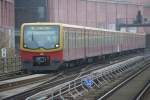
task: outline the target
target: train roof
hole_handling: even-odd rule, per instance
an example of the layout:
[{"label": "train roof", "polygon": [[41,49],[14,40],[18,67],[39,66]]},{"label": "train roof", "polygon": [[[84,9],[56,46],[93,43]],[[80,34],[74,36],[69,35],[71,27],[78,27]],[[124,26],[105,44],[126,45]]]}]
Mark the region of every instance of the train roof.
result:
[{"label": "train roof", "polygon": [[114,30],[99,28],[89,27],[77,25],[66,24],[62,23],[56,23],[42,22],[38,22],[34,23],[25,23],[21,26],[30,25],[59,25],[64,27],[77,28],[84,29],[82,28],[91,30],[95,30],[99,31],[97,30],[102,31],[112,32],[123,33],[127,33],[134,34],[145,35],[145,33],[139,33],[127,32],[123,32]]}]

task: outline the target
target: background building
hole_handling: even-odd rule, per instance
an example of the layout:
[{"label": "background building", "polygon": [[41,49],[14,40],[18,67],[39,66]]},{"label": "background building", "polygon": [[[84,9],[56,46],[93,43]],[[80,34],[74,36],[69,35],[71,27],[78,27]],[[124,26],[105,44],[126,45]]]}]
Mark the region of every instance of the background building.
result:
[{"label": "background building", "polygon": [[48,21],[47,18],[48,20],[47,15],[47,9],[48,11],[47,6],[47,0],[27,0],[29,1],[25,0],[15,0],[15,16],[16,14],[15,18],[16,24],[16,28],[19,28],[22,23],[27,22],[35,22],[40,21],[38,22],[44,21]]},{"label": "background building", "polygon": [[130,23],[134,22],[138,11],[141,11],[143,15],[144,8],[143,10],[144,1],[142,0],[31,0],[27,2],[25,1],[27,0],[15,0],[16,8],[16,27],[18,28],[20,25],[20,23],[29,22],[45,21],[54,22],[60,22],[64,23],[81,25],[95,27],[100,27],[110,29],[116,29],[116,25],[119,23]]},{"label": "background building", "polygon": [[[137,23],[137,15],[140,10],[142,18],[143,23],[148,22],[148,21],[150,17],[150,5],[149,7],[150,1],[148,0],[29,0],[28,2],[25,0],[15,0],[16,6],[16,29],[18,30],[21,24],[25,22],[43,22],[43,21],[64,23],[80,25],[93,27],[104,28],[114,30],[118,29],[118,25],[121,23],[126,24],[132,24]],[[139,28],[134,27],[130,27],[128,28],[124,28],[120,29],[123,31],[142,32],[150,33],[149,29],[148,28],[138,27]]]},{"label": "background building", "polygon": [[15,23],[14,16],[14,0],[0,0],[0,48],[10,48],[8,49],[11,53],[13,49],[14,52],[14,29],[15,25],[14,21]]}]

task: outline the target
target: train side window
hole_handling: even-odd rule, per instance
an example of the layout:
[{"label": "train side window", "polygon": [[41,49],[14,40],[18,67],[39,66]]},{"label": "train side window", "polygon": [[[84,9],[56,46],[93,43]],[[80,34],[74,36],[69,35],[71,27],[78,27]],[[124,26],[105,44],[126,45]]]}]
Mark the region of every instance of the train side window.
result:
[{"label": "train side window", "polygon": [[[113,41],[112,40],[112,34],[114,34],[110,32],[109,35],[110,40],[110,44],[108,44],[112,47],[109,48],[112,50]],[[112,52],[112,51],[111,50],[111,52]]]},{"label": "train side window", "polygon": [[80,30],[79,35],[79,48],[82,48],[82,34]]},{"label": "train side window", "polygon": [[104,31],[101,31],[101,46],[102,50],[105,48],[103,47],[104,45]]},{"label": "train side window", "polygon": [[84,34],[82,29],[80,33],[81,35],[81,48],[85,47],[84,46],[83,35]]},{"label": "train side window", "polygon": [[72,32],[69,32],[69,49],[72,49]]},{"label": "train side window", "polygon": [[88,47],[90,47],[91,41],[92,40],[90,35],[90,31],[88,31]]},{"label": "train side window", "polygon": [[90,45],[88,46],[93,47],[93,35],[91,33],[93,32],[89,31],[90,32],[89,35],[90,39],[91,37],[90,41]]},{"label": "train side window", "polygon": [[97,30],[97,46],[99,50],[99,32]]},{"label": "train side window", "polygon": [[68,31],[64,32],[64,48],[67,49],[68,47],[68,32],[66,32]]},{"label": "train side window", "polygon": [[[100,40],[100,46],[101,50],[102,50],[103,42],[102,40],[103,36],[102,32],[104,31],[100,31],[100,38],[99,36]],[[102,52],[102,51],[101,51],[101,52]]]},{"label": "train side window", "polygon": [[97,46],[96,40],[97,41],[96,35],[96,31],[94,31],[94,43],[95,49]]},{"label": "train side window", "polygon": [[92,47],[93,43],[93,35],[91,35],[91,31],[89,31],[89,47]]},{"label": "train side window", "polygon": [[81,30],[79,30],[78,33],[78,38],[79,42],[78,40],[79,45],[78,48],[81,48],[82,44],[81,37],[82,39],[81,34]]},{"label": "train side window", "polygon": [[72,47],[74,50],[75,46],[75,36],[76,32],[74,32],[76,31],[72,32],[72,43],[73,41]]},{"label": "train side window", "polygon": [[96,38],[96,48],[98,48],[98,31],[94,31],[96,32],[96,36],[95,34]]},{"label": "train side window", "polygon": [[95,40],[96,42],[95,35],[95,31],[92,31],[93,39],[93,45],[95,49],[96,45],[95,42],[96,44]]},{"label": "train side window", "polygon": [[80,48],[80,43],[79,45],[80,39],[79,41],[80,38],[78,30],[76,33],[76,48]]},{"label": "train side window", "polygon": [[90,35],[89,37],[89,31],[87,29],[86,34],[86,47],[89,48],[89,43],[90,43],[89,39]]},{"label": "train side window", "polygon": [[75,33],[77,32],[73,31],[72,34],[72,49],[76,48],[75,47]]},{"label": "train side window", "polygon": [[78,31],[76,31],[75,39],[77,40],[75,40],[76,44],[76,48],[77,48],[79,47],[78,42],[79,42],[78,38],[79,40],[78,35]]},{"label": "train side window", "polygon": [[82,48],[86,47],[84,46],[85,44],[85,38],[84,40],[85,36],[83,36],[87,34],[84,33],[84,30],[81,31],[82,39]]},{"label": "train side window", "polygon": [[111,34],[111,39],[112,49],[113,51],[114,43],[114,32],[111,32],[110,36]]},{"label": "train side window", "polygon": [[107,43],[107,31],[105,31],[103,35],[104,35],[104,48],[106,51],[105,47],[106,49]]},{"label": "train side window", "polygon": [[97,39],[97,48],[99,48],[99,35],[98,31],[96,31],[97,37],[96,35]]},{"label": "train side window", "polygon": [[93,31],[90,31],[91,42],[90,47],[94,47],[94,35]]},{"label": "train side window", "polygon": [[94,31],[91,31],[91,35],[90,33],[92,39],[91,43],[91,47],[95,47],[95,43],[94,45],[95,39],[94,40],[95,36]]},{"label": "train side window", "polygon": [[96,46],[95,43],[95,31],[92,31],[92,34],[91,34],[93,38],[93,48],[97,47]]},{"label": "train side window", "polygon": [[101,43],[102,45],[101,40],[101,31],[98,31],[98,43],[100,49],[101,47]]}]

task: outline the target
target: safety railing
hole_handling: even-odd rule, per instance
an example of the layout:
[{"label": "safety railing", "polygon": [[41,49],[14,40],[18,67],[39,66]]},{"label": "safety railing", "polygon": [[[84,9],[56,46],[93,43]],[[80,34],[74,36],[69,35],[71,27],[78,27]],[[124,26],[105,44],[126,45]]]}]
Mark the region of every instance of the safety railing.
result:
[{"label": "safety railing", "polygon": [[0,58],[0,74],[4,74],[7,73],[21,70],[21,64],[20,57],[12,57],[8,58]]},{"label": "safety railing", "polygon": [[71,99],[75,99],[79,96],[82,96],[84,92],[88,92],[91,89],[95,87],[100,88],[106,84],[113,80],[130,71],[134,70],[138,68],[140,68],[139,63],[140,61],[144,60],[144,58],[143,56],[139,56],[129,59],[129,60],[118,63],[93,72],[89,74],[73,80],[57,86],[53,88],[40,92],[32,96],[27,98],[26,100],[58,100],[56,99],[60,100]]}]

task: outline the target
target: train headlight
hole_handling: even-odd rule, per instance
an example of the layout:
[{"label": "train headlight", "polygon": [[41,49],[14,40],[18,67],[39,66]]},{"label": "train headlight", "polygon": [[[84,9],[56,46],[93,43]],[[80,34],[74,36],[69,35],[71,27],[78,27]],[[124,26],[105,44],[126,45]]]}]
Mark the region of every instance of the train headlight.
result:
[{"label": "train headlight", "polygon": [[59,45],[58,44],[55,45],[58,49]]},{"label": "train headlight", "polygon": [[27,46],[25,43],[24,47],[26,48]]}]

